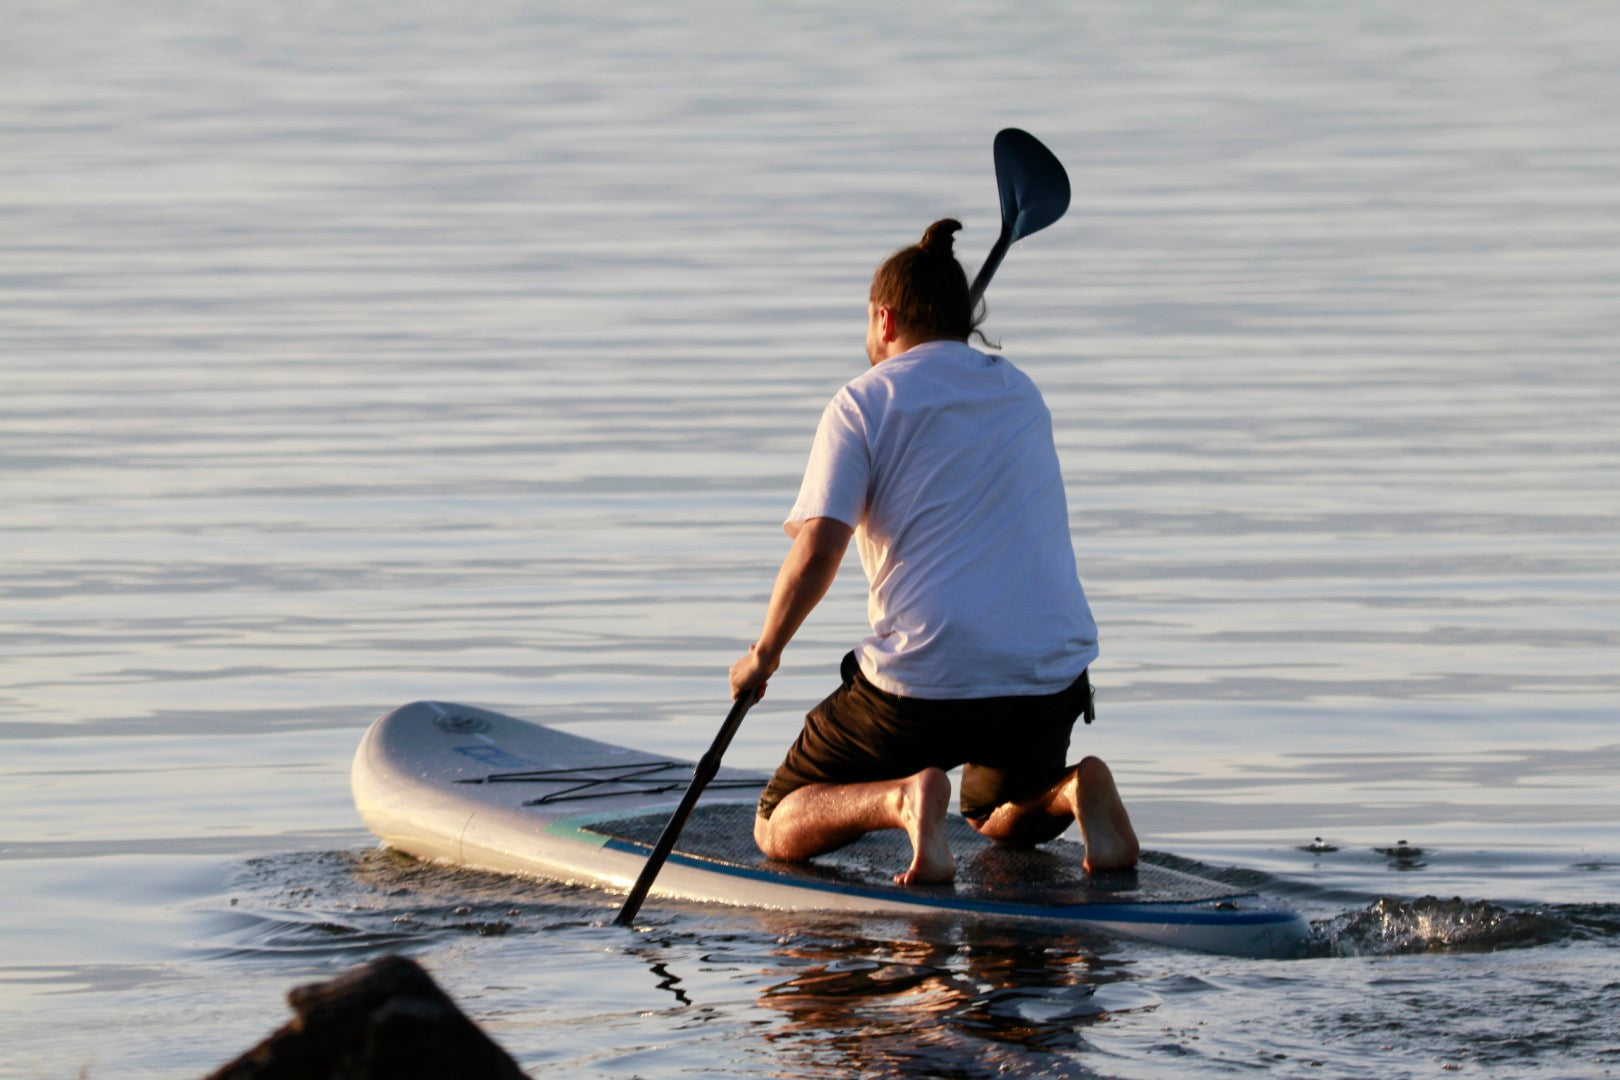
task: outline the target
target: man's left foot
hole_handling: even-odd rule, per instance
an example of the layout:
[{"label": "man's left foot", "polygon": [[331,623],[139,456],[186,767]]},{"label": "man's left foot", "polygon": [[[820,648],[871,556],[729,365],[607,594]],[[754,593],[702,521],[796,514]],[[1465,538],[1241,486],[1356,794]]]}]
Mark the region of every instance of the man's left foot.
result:
[{"label": "man's left foot", "polygon": [[1135,866],[1139,853],[1139,843],[1109,769],[1100,758],[1087,757],[1076,768],[1076,815],[1085,845],[1083,868],[1089,872],[1127,869]]}]

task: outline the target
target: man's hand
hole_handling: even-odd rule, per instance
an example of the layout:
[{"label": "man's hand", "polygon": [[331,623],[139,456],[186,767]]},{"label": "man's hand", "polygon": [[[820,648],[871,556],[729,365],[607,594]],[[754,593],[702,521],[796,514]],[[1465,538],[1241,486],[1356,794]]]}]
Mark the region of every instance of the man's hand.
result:
[{"label": "man's hand", "polygon": [[747,652],[733,664],[730,670],[730,681],[733,700],[740,700],[746,693],[754,692],[757,700],[763,697],[768,680],[777,668],[780,660],[774,659],[767,660],[760,655],[757,643],[750,646]]},{"label": "man's hand", "polygon": [[762,696],[767,681],[778,667],[782,653],[810,612],[823,597],[834,580],[854,530],[851,526],[832,518],[818,517],[809,520],[796,528],[793,544],[778,573],[760,637],[730,669],[730,681],[734,701],[751,689]]}]

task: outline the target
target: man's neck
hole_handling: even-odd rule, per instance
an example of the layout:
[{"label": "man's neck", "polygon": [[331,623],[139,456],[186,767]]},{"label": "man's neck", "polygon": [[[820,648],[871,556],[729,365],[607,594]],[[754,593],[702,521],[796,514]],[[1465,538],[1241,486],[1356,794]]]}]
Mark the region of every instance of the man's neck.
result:
[{"label": "man's neck", "polygon": [[874,365],[903,354],[921,345],[939,341],[952,341],[961,342],[965,340],[948,336],[938,336],[915,339],[908,337],[898,337],[884,344],[884,350],[882,354],[877,360],[873,361]]}]

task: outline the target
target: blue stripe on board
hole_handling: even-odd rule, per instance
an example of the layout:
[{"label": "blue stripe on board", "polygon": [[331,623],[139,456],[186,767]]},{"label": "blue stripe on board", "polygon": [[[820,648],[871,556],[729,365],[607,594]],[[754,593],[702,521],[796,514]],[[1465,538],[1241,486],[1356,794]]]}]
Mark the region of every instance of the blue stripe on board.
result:
[{"label": "blue stripe on board", "polygon": [[[890,889],[786,876],[759,869],[723,863],[672,853],[667,861],[731,877],[829,893],[908,904],[922,908],[1086,922],[1160,923],[1231,926],[1292,923],[1299,918],[1294,912],[1278,909],[1250,911],[1220,911],[1203,908],[1216,900],[1198,901],[1196,909],[1189,909],[1187,902],[1176,901],[1127,904],[1037,905],[976,900],[955,895],[921,894]],[[648,846],[609,837],[601,847],[622,853],[644,855],[651,851]],[[1246,893],[1225,898],[1253,897]]]}]

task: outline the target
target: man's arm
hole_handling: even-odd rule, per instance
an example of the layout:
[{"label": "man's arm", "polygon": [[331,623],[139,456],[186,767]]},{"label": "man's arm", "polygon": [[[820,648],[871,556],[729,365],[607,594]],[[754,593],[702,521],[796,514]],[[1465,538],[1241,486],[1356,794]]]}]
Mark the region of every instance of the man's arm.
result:
[{"label": "man's arm", "polygon": [[767,681],[777,668],[783,651],[810,613],[825,595],[836,576],[853,532],[850,526],[833,518],[819,517],[805,522],[799,530],[777,576],[764,625],[758,640],[730,669],[730,680],[734,698],[741,698],[745,692],[756,688],[762,696]]}]

